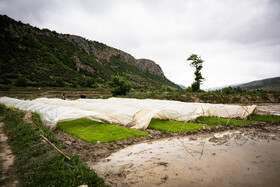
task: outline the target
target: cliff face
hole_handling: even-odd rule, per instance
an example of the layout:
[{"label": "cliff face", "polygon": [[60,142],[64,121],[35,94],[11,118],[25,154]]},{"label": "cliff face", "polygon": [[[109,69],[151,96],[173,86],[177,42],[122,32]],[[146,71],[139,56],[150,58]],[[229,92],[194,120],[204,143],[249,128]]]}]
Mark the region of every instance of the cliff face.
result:
[{"label": "cliff face", "polygon": [[136,59],[137,67],[144,72],[146,72],[157,75],[163,78],[165,78],[165,76],[160,66],[153,61],[148,59],[138,59],[137,61]]},{"label": "cliff face", "polygon": [[160,77],[165,78],[165,76],[160,66],[153,61],[148,59],[136,59],[131,55],[127,53],[117,49],[110,47],[109,47],[104,44],[97,42],[88,43],[85,39],[79,36],[71,35],[61,35],[59,36],[66,39],[70,42],[72,42],[77,45],[82,49],[89,55],[92,54],[101,60],[110,61],[110,58],[114,56],[118,56],[119,55],[123,61],[134,66],[138,67],[141,71],[160,76]]},{"label": "cliff face", "polygon": [[0,15],[0,71],[2,79],[9,79],[12,81],[19,77],[24,77],[36,85],[47,85],[51,82],[63,82],[67,85],[72,85],[81,84],[89,78],[95,78],[101,84],[106,83],[112,75],[118,75],[123,76],[133,83],[137,87],[155,87],[170,86],[178,88],[178,86],[167,79],[159,65],[152,61],[147,59],[135,59],[132,55],[99,42],[88,40],[80,36],[66,34],[62,34],[46,29],[40,29],[14,20],[6,16]]}]

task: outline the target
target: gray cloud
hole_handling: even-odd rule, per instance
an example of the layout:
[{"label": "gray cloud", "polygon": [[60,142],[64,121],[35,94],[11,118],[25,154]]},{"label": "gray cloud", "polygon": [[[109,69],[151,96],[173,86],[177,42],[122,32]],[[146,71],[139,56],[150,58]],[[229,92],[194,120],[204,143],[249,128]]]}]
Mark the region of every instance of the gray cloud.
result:
[{"label": "gray cloud", "polygon": [[207,78],[203,87],[209,87],[242,82],[271,77],[280,75],[279,61],[280,53],[280,0],[244,0],[240,1],[230,0],[187,0],[82,0],[57,0],[0,0],[0,14],[6,14],[15,19],[32,24],[41,28],[46,27],[64,33],[77,34],[92,40],[97,40],[130,53],[137,58],[145,57],[156,61],[163,69],[167,77],[177,83],[190,85],[193,80],[193,70],[185,60],[192,53],[199,53],[205,61],[203,75]]},{"label": "gray cloud", "polygon": [[18,19],[22,21],[31,22],[38,22],[36,23],[44,22],[45,16],[47,14],[52,11],[52,9],[57,6],[56,5],[55,0],[40,0],[36,1],[32,0],[26,0],[22,1],[18,0],[0,0],[0,8],[1,14],[11,15],[14,19]]}]

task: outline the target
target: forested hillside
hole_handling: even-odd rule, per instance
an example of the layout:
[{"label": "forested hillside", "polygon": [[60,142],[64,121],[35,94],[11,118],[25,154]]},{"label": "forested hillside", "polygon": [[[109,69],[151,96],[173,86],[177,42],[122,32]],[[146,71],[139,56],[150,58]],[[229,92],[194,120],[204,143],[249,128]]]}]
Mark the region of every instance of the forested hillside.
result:
[{"label": "forested hillside", "polygon": [[171,87],[178,88],[180,87],[166,78],[159,65],[152,61],[147,59],[136,59],[129,54],[96,41],[91,41],[79,36],[58,33],[47,29],[39,29],[28,24],[24,24],[16,21],[4,15],[0,15],[0,76],[1,80],[0,84],[4,85],[45,86],[52,86],[65,87],[63,86],[77,87],[81,86],[85,87],[94,85],[100,86],[105,85],[110,79],[112,75],[118,75],[124,77],[131,82],[133,87],[142,89]]}]

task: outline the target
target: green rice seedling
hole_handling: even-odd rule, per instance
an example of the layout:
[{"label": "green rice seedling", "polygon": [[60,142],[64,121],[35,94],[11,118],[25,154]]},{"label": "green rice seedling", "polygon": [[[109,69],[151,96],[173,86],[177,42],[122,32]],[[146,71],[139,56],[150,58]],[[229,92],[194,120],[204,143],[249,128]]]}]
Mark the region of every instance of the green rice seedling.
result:
[{"label": "green rice seedling", "polygon": [[216,125],[228,126],[231,125],[246,125],[255,124],[254,122],[242,120],[232,119],[221,118],[213,117],[208,117],[200,116],[202,117],[198,117],[195,121],[197,123],[207,124]]},{"label": "green rice seedling", "polygon": [[249,116],[248,119],[251,120],[255,121],[270,122],[279,122],[280,120],[280,116],[266,115],[257,115],[253,114]]},{"label": "green rice seedling", "polygon": [[76,120],[63,122],[59,122],[57,125],[57,129],[61,130],[67,133],[77,137],[85,141],[95,144],[99,141],[102,143],[111,142],[118,140],[121,140],[126,139],[132,137],[146,136],[148,133],[141,131],[118,126],[105,123],[101,122],[97,122],[89,119],[82,118]]},{"label": "green rice seedling", "polygon": [[[163,131],[173,132],[174,133],[182,131],[189,131],[198,130],[203,128],[203,126],[199,124],[187,123],[175,121],[162,120],[158,119],[152,119],[148,127],[148,129]],[[214,128],[211,126],[206,126],[209,128]]]}]

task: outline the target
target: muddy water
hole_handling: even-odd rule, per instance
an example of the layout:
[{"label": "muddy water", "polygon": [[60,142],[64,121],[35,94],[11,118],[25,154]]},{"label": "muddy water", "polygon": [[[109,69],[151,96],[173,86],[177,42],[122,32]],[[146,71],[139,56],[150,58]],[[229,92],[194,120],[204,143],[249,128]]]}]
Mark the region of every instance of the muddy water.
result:
[{"label": "muddy water", "polygon": [[227,131],[220,133],[204,135],[173,138],[134,145],[126,148],[115,153],[94,165],[89,163],[90,167],[97,172],[99,176],[105,178],[106,183],[116,186],[213,186],[279,186],[280,182],[280,127],[276,126],[269,126],[264,129],[238,129],[238,131]]},{"label": "muddy water", "polygon": [[278,115],[279,117],[280,113],[280,104],[278,103],[271,103],[267,104],[258,104],[257,109],[257,113],[263,115]]}]

